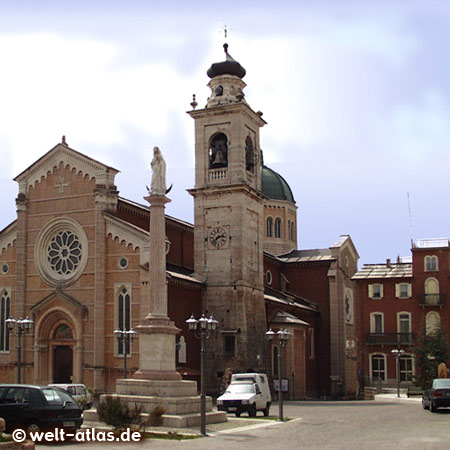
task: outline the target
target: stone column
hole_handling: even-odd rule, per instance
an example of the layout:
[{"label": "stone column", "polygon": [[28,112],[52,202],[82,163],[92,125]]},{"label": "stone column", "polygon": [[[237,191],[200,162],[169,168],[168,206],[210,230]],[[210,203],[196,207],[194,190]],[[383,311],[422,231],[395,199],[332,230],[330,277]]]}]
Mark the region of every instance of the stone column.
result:
[{"label": "stone column", "polygon": [[181,376],[176,370],[175,358],[176,352],[176,346],[175,337],[180,331],[168,317],[168,297],[167,290],[166,257],[165,204],[171,201],[163,194],[151,194],[145,198],[150,204],[150,253],[149,268],[150,312],[136,329],[139,334],[139,349],[140,353],[139,370],[134,374],[133,378],[153,380],[180,380]]}]

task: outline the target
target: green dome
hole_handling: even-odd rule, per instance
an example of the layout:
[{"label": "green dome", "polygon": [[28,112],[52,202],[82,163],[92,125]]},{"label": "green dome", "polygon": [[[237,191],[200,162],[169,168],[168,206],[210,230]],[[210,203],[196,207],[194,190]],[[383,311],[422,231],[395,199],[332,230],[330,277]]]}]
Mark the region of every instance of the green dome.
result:
[{"label": "green dome", "polygon": [[268,167],[263,165],[262,170],[262,191],[264,195],[270,199],[277,200],[286,200],[296,204],[291,190],[288,184],[284,178],[279,174]]}]

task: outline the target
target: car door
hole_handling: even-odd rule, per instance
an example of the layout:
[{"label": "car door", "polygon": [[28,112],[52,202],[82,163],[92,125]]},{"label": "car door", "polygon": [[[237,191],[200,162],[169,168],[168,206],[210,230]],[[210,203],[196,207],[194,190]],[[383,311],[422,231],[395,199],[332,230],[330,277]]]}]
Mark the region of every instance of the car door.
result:
[{"label": "car door", "polygon": [[13,386],[6,388],[6,391],[1,400],[0,409],[0,416],[4,418],[6,422],[7,429],[10,430],[26,422],[29,416],[30,406],[30,394],[25,387]]}]

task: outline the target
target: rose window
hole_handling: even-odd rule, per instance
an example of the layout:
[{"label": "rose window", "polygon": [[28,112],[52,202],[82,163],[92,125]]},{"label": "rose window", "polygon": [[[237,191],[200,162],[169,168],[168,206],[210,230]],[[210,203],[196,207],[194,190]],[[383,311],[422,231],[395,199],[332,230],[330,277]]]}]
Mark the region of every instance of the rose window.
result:
[{"label": "rose window", "polygon": [[77,269],[80,263],[82,256],[82,245],[77,235],[70,231],[61,231],[52,237],[49,243],[48,250],[48,261],[52,270],[59,275],[69,275]]}]

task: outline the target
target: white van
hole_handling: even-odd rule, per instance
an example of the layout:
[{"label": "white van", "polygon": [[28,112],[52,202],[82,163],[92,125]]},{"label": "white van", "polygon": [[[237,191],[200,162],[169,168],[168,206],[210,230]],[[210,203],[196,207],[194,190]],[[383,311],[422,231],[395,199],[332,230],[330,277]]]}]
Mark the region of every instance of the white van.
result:
[{"label": "white van", "polygon": [[265,417],[269,415],[271,400],[270,388],[266,374],[253,373],[232,374],[231,382],[224,394],[217,398],[217,408],[221,411],[234,412],[237,418],[243,412],[247,412],[250,417],[256,416],[257,411],[262,411]]},{"label": "white van", "polygon": [[49,386],[58,388],[63,390],[69,393],[72,397],[79,405],[82,410],[89,409],[92,407],[92,398],[91,394],[88,390],[84,384],[63,384],[57,383],[59,384],[50,384]]}]

